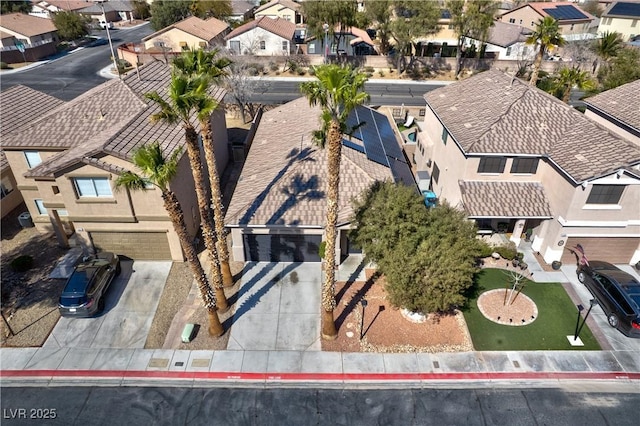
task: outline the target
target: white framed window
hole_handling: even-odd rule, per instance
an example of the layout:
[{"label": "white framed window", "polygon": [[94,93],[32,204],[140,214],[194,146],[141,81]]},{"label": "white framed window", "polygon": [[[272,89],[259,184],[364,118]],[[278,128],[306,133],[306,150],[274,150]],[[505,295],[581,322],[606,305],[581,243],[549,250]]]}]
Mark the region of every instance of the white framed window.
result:
[{"label": "white framed window", "polygon": [[260,40],[260,50],[266,50],[266,41],[262,40],[261,42]]},{"label": "white framed window", "polygon": [[40,215],[45,215],[47,214],[47,210],[44,206],[43,200],[41,199],[34,199],[34,202],[37,210]]},{"label": "white framed window", "polygon": [[108,178],[104,177],[105,178],[74,178],[73,180],[77,195],[79,198],[102,197],[112,197],[112,192]]},{"label": "white framed window", "polygon": [[59,216],[64,217],[69,216],[68,211],[64,209],[58,209],[56,210]]},{"label": "white framed window", "polygon": [[282,42],[282,50],[284,51],[288,51],[289,49],[289,45],[288,41],[284,40]]},{"label": "white framed window", "polygon": [[42,161],[40,155],[38,151],[24,151],[24,155],[29,168],[33,168],[40,164]]},{"label": "white framed window", "polygon": [[9,178],[5,177],[6,178],[2,178],[0,185],[0,198],[3,198],[13,191],[13,187]]},{"label": "white framed window", "polygon": [[310,54],[314,54],[316,53],[315,49],[315,45],[314,43],[310,43],[309,45],[308,43],[308,53]]},{"label": "white framed window", "polygon": [[511,46],[507,48],[506,52],[506,56],[510,56],[512,51],[512,47]]}]

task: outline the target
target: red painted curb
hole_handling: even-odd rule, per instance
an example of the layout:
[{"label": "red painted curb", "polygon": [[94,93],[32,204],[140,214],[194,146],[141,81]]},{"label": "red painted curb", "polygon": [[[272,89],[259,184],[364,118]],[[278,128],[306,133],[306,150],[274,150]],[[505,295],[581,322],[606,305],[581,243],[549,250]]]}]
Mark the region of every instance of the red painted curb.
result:
[{"label": "red painted curb", "polygon": [[140,379],[182,379],[205,380],[260,381],[315,381],[320,382],[339,381],[344,382],[371,381],[384,382],[388,381],[463,380],[632,380],[640,380],[640,372],[635,373],[617,372],[492,372],[456,373],[265,373],[219,372],[184,371],[130,371],[108,370],[0,370],[0,377],[10,378],[49,377],[53,378],[68,377]]}]

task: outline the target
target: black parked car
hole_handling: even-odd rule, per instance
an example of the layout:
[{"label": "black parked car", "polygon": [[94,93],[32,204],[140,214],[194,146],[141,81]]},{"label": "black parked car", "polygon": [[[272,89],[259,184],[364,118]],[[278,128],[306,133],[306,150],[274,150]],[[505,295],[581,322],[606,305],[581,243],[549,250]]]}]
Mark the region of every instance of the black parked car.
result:
[{"label": "black parked car", "polygon": [[630,337],[640,338],[640,282],[631,275],[606,262],[600,261],[589,261],[588,264],[580,264],[577,271],[578,280],[587,287],[604,311],[610,325]]},{"label": "black parked car", "polygon": [[59,311],[61,316],[76,317],[90,317],[104,310],[106,292],[114,278],[120,273],[121,268],[118,256],[109,252],[100,252],[96,256],[84,260],[76,266],[73,273],[69,278],[59,299]]}]

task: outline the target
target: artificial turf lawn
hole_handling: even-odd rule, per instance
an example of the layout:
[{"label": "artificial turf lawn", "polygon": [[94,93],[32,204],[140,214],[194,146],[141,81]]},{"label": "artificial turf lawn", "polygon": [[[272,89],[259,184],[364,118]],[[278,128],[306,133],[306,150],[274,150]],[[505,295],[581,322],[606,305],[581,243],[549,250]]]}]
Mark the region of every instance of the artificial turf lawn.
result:
[{"label": "artificial turf lawn", "polygon": [[474,287],[471,292],[471,296],[463,313],[476,351],[533,350],[600,350],[600,347],[586,324],[582,328],[579,336],[585,346],[572,347],[566,336],[574,336],[577,319],[577,308],[559,283],[538,283],[527,280],[522,292],[529,297],[536,303],[538,310],[538,317],[530,324],[523,326],[511,326],[497,324],[485,318],[477,307],[477,299],[484,291],[504,288],[509,284],[508,277],[503,270],[486,268],[482,270],[476,275]]}]

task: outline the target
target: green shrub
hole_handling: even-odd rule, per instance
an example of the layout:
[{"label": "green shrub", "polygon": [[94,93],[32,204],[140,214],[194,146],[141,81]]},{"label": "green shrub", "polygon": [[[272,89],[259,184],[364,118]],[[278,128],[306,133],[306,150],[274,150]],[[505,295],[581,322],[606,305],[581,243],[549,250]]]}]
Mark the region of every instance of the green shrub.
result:
[{"label": "green shrub", "polygon": [[270,70],[274,72],[278,70],[279,68],[278,64],[275,62],[270,62],[269,64]]},{"label": "green shrub", "polygon": [[8,64],[4,62],[0,62],[0,69],[11,69],[11,68]]},{"label": "green shrub", "polygon": [[482,240],[479,240],[480,244],[480,253],[479,257],[482,258],[489,257],[495,251],[494,247],[493,247],[486,242]]},{"label": "green shrub", "polygon": [[303,69],[301,68],[297,70],[297,74],[301,76],[304,76],[306,73],[307,72]]},{"label": "green shrub", "polygon": [[371,66],[366,66],[364,69],[365,72],[368,73],[372,73],[376,70]]},{"label": "green shrub", "polygon": [[501,257],[508,260],[513,260],[517,255],[517,251],[514,243],[510,243],[507,245],[499,246],[494,248],[494,251],[500,254]]},{"label": "green shrub", "polygon": [[315,76],[315,68],[311,67],[310,67],[308,71],[309,75],[314,76]]},{"label": "green shrub", "polygon": [[11,268],[16,272],[24,272],[30,269],[33,265],[33,258],[28,255],[23,255],[14,259],[10,264]]},{"label": "green shrub", "polygon": [[385,75],[384,71],[383,70],[379,70],[378,73],[380,77],[384,77]]}]

